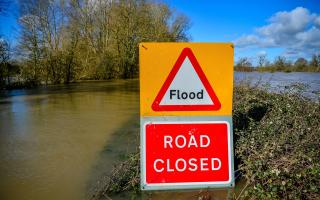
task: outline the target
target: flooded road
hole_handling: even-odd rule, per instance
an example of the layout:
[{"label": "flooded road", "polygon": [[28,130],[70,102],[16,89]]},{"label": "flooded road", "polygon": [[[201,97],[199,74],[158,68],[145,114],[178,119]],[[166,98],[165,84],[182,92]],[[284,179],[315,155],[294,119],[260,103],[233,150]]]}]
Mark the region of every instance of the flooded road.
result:
[{"label": "flooded road", "polygon": [[[41,200],[45,199],[52,200],[62,199],[77,200],[86,199],[86,188],[91,177],[100,173],[94,171],[103,169],[95,167],[101,158],[100,153],[105,147],[112,134],[126,123],[133,116],[138,117],[138,80],[120,81],[75,84],[68,86],[55,86],[45,90],[12,91],[7,97],[1,97],[0,104],[0,199],[13,200]],[[111,162],[106,160],[103,166],[110,166]]]},{"label": "flooded road", "polygon": [[[0,199],[9,200],[55,200],[59,199],[78,200],[86,199],[89,188],[104,174],[109,172],[117,161],[124,159],[128,152],[134,151],[138,142],[133,134],[138,134],[139,124],[139,95],[138,80],[120,80],[118,81],[75,83],[67,86],[52,86],[45,88],[26,90],[16,90],[0,93]],[[262,80],[270,83],[273,87],[289,85],[294,82],[311,83],[310,92],[316,95],[320,87],[320,80],[319,73],[305,73],[301,74],[291,73],[264,73],[260,79],[261,73],[236,73],[235,78],[241,81],[250,77],[255,81]],[[195,192],[157,192],[150,195],[154,199],[196,199],[199,191]],[[224,199],[226,195],[226,190],[215,192],[215,199]]]}]

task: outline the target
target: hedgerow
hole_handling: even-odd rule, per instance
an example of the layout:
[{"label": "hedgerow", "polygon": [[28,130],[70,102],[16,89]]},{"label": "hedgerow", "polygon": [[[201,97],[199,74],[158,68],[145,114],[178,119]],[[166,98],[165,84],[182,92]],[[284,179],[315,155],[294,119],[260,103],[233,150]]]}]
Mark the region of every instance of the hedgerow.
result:
[{"label": "hedgerow", "polygon": [[238,87],[235,91],[234,101],[235,155],[239,161],[239,170],[247,182],[243,191],[240,195],[241,198],[252,197],[259,199],[320,199],[320,134],[320,107],[318,103],[308,100],[300,95],[301,91],[297,87],[291,87],[281,94],[269,93],[264,90],[247,87]]}]

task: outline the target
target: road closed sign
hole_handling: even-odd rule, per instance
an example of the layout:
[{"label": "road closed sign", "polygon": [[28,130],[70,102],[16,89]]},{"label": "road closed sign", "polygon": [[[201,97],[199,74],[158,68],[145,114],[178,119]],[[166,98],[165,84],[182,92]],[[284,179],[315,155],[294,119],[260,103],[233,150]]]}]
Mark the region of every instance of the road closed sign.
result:
[{"label": "road closed sign", "polygon": [[140,82],[141,166],[141,190],[161,190],[207,188],[221,188],[234,186],[232,123],[232,99],[233,77],[233,45],[229,43],[142,43],[139,48],[140,60]]}]

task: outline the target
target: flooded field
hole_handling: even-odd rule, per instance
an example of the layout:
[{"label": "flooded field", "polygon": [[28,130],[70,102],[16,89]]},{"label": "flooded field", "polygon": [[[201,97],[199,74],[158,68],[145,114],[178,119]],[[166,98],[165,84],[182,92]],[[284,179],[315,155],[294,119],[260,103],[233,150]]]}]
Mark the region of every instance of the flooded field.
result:
[{"label": "flooded field", "polygon": [[251,85],[265,86],[271,91],[279,92],[284,91],[290,86],[298,86],[298,84],[303,87],[303,95],[314,100],[318,100],[319,96],[320,86],[320,73],[295,72],[287,73],[281,72],[269,73],[249,72],[251,73],[241,72],[236,72],[234,78],[235,76],[235,83],[237,84],[241,82],[250,82]]}]

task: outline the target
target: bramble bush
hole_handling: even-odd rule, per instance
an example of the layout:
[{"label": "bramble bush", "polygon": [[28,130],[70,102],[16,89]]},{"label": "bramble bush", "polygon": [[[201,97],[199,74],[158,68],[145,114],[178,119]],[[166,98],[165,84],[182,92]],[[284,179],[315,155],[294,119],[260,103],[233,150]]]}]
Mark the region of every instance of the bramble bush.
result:
[{"label": "bramble bush", "polygon": [[114,167],[114,168],[108,178],[108,180],[102,188],[97,190],[92,196],[91,199],[112,199],[108,196],[110,195],[118,193],[130,191],[132,195],[138,194],[140,191],[140,154],[138,153],[134,153],[128,155],[125,161]]},{"label": "bramble bush", "polygon": [[238,197],[243,198],[252,197],[256,199],[320,199],[320,195],[319,191],[320,181],[320,107],[318,103],[309,100],[301,96],[301,85],[290,86],[286,91],[279,94],[266,92],[266,90],[247,87],[236,87],[234,97],[234,113],[233,111],[235,142],[235,155],[239,163],[238,167],[240,172],[247,182],[243,191]]}]

